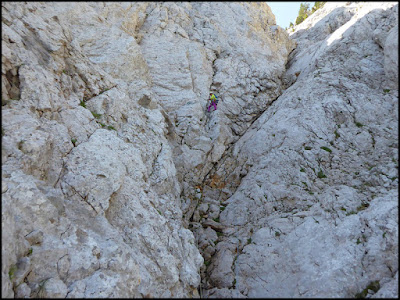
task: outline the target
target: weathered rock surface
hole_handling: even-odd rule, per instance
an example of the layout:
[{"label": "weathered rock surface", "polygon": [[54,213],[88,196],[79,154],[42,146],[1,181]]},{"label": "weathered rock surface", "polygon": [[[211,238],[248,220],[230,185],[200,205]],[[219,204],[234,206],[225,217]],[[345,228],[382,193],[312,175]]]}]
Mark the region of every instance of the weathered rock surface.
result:
[{"label": "weathered rock surface", "polygon": [[[3,253],[2,258],[2,295],[8,297],[16,296],[29,297],[176,297],[196,296],[200,280],[199,269],[203,261],[194,243],[193,234],[182,226],[182,212],[180,208],[180,187],[166,134],[168,130],[163,111],[152,91],[147,66],[135,37],[124,31],[121,24],[110,23],[98,12],[107,12],[101,3],[7,3],[3,5],[2,42],[2,187],[2,232]],[[140,4],[131,8],[140,10]]]},{"label": "weathered rock surface", "polygon": [[[6,2],[2,8],[2,297],[92,298],[103,297],[353,297],[359,293],[367,293],[369,297],[398,297],[398,255],[398,111],[398,5],[394,3],[328,3],[297,27],[291,36],[275,24],[275,18],[266,3],[186,2],[89,2],[85,3]],[[207,114],[206,104],[210,90],[221,98],[217,110]]]},{"label": "weathered rock surface", "polygon": [[[372,282],[386,282],[398,273],[398,110],[398,90],[393,88],[399,77],[386,66],[389,60],[398,61],[392,51],[397,42],[393,35],[398,26],[397,15],[398,6],[394,3],[328,3],[324,7],[298,26],[291,36],[297,41],[297,48],[291,53],[286,76],[288,88],[251,126],[211,172],[203,190],[204,202],[221,204],[224,208],[219,215],[220,224],[225,227],[205,275],[206,297],[225,297],[228,289],[249,297],[353,297],[364,290]],[[378,296],[397,297],[398,291],[388,284]],[[218,178],[220,184],[212,186]]]},{"label": "weathered rock surface", "polygon": [[[150,12],[138,31],[141,38],[140,44],[153,82],[153,89],[175,128],[176,136],[172,144],[176,146],[174,159],[185,197],[195,198],[193,187],[201,184],[204,177],[221,157],[226,149],[246,130],[249,125],[282,91],[281,78],[285,70],[285,65],[289,52],[294,48],[294,44],[280,27],[275,26],[275,19],[267,5],[259,3],[232,4],[220,3],[173,3],[165,3],[161,4],[149,3]],[[222,96],[220,108],[213,114],[206,114],[206,104],[210,89]]]}]

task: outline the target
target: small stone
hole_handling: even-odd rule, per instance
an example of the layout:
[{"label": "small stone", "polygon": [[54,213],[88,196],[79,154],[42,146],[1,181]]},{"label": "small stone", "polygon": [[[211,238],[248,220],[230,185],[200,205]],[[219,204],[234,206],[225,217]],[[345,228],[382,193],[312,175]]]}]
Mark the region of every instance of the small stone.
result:
[{"label": "small stone", "polygon": [[204,234],[209,241],[215,242],[218,238],[218,236],[215,230],[214,231],[211,227],[207,227],[204,231]]},{"label": "small stone", "polygon": [[209,217],[213,219],[214,218],[218,218],[220,211],[220,207],[218,205],[212,204],[211,204],[209,208]]},{"label": "small stone", "polygon": [[96,256],[98,260],[101,256],[101,253],[99,248],[95,246],[94,248],[93,246],[92,252],[93,256]]},{"label": "small stone", "polygon": [[6,183],[2,183],[2,193],[5,193],[8,189],[8,187]]},{"label": "small stone", "polygon": [[31,290],[28,285],[24,282],[23,282],[15,288],[15,298],[30,298]]},{"label": "small stone", "polygon": [[210,227],[216,231],[221,231],[226,227],[222,225],[213,220],[208,219],[206,220],[202,223],[203,227]]},{"label": "small stone", "polygon": [[31,270],[30,258],[26,257],[23,257],[19,259],[16,265],[17,270],[15,272],[12,278],[12,280],[15,285],[16,286],[23,282],[23,281],[27,275]]},{"label": "small stone", "polygon": [[207,212],[209,205],[207,203],[203,203],[199,205],[198,210],[200,214],[204,214]]},{"label": "small stone", "polygon": [[201,218],[198,210],[196,210],[193,215],[193,221],[195,222],[199,222]]},{"label": "small stone", "polygon": [[43,285],[43,292],[42,297],[45,298],[64,298],[67,294],[67,287],[64,282],[59,279],[55,278],[50,278],[50,279],[44,282]]},{"label": "small stone", "polygon": [[31,244],[29,245],[41,244],[43,241],[43,232],[39,230],[34,230],[34,231],[25,236],[25,239]]}]

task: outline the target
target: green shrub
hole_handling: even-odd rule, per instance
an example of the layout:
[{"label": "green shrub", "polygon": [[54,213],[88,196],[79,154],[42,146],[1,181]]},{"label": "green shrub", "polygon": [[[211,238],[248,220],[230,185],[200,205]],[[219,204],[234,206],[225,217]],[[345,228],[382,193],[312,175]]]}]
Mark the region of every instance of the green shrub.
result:
[{"label": "green shrub", "polygon": [[81,100],[79,105],[85,108],[86,108],[86,105],[84,101],[82,99],[82,102]]},{"label": "green shrub", "polygon": [[324,2],[315,2],[314,6],[313,6],[312,10],[315,11],[321,8],[325,5],[326,1]]},{"label": "green shrub", "polygon": [[10,269],[8,273],[10,281],[11,280],[12,280],[16,271],[17,271],[17,266],[14,264],[10,266]]},{"label": "green shrub", "polygon": [[364,126],[363,124],[359,122],[355,122],[356,126],[360,128]]},{"label": "green shrub", "polygon": [[311,150],[313,148],[309,146],[305,146],[304,149],[307,150]]},{"label": "green shrub", "polygon": [[98,114],[94,112],[91,112],[94,117],[98,119],[99,118],[103,115],[99,114]]},{"label": "green shrub", "polygon": [[357,212],[364,210],[369,207],[369,204],[367,203],[362,203],[361,205],[357,207]]},{"label": "green shrub", "polygon": [[330,153],[333,151],[329,148],[324,146],[320,147],[320,148]]},{"label": "green shrub", "polygon": [[306,169],[302,168],[301,167],[300,172],[305,172],[305,170]]},{"label": "green shrub", "polygon": [[19,150],[23,151],[22,150],[23,145],[25,141],[26,140],[20,140],[22,141],[19,141],[17,146]]},{"label": "green shrub", "polygon": [[380,288],[380,284],[378,280],[377,280],[369,283],[365,289],[359,293],[358,292],[355,296],[355,298],[366,298],[366,297],[368,294],[368,290],[372,290],[375,294]]},{"label": "green shrub", "polygon": [[326,2],[327,1],[323,2],[315,2],[314,6],[310,9],[310,5],[307,3],[302,3],[300,4],[300,8],[298,14],[298,15],[295,21],[296,25],[298,25],[304,21],[305,19],[311,15],[317,10],[323,7]]},{"label": "green shrub", "polygon": [[320,170],[317,175],[319,179],[320,178],[326,178],[326,175],[322,172],[324,171]]}]

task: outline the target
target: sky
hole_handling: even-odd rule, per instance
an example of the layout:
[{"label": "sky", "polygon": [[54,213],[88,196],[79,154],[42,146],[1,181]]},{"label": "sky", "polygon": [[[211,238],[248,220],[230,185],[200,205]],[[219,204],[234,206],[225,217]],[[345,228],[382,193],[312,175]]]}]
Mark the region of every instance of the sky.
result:
[{"label": "sky", "polygon": [[295,26],[295,21],[298,15],[301,3],[309,3],[311,8],[314,6],[315,2],[285,2],[278,1],[274,2],[266,2],[270,7],[272,11],[275,16],[277,25],[278,25],[283,28],[289,27],[290,22],[292,22]]}]

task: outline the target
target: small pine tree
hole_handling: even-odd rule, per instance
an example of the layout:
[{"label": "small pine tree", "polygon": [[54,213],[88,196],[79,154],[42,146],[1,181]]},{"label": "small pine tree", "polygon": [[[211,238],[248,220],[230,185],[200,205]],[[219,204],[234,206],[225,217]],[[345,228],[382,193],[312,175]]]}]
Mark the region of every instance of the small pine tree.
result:
[{"label": "small pine tree", "polygon": [[296,25],[298,25],[302,22],[309,16],[310,12],[309,4],[307,3],[301,3],[300,6],[299,12],[295,22],[296,22]]},{"label": "small pine tree", "polygon": [[311,14],[315,12],[317,10],[321,8],[325,5],[326,1],[324,2],[315,2],[314,6],[312,7]]},{"label": "small pine tree", "polygon": [[325,5],[326,1],[324,2],[315,2],[313,9],[315,6],[315,10],[319,9],[323,7]]}]

